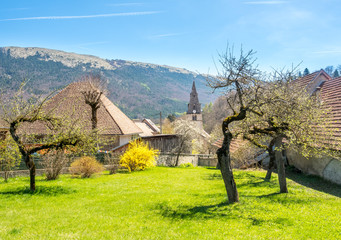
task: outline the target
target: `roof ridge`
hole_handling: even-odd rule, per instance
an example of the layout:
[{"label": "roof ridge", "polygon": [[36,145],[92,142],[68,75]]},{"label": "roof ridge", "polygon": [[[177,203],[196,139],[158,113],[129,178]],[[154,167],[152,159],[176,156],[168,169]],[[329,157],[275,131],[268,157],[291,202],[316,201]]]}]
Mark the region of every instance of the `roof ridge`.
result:
[{"label": "roof ridge", "polygon": [[112,120],[115,122],[121,133],[120,135],[124,135],[124,134],[121,128],[118,123],[117,123],[112,115],[108,109],[106,105],[106,103],[105,105],[103,101],[102,100],[102,96],[103,96],[102,94],[100,100],[104,108],[108,113]]}]

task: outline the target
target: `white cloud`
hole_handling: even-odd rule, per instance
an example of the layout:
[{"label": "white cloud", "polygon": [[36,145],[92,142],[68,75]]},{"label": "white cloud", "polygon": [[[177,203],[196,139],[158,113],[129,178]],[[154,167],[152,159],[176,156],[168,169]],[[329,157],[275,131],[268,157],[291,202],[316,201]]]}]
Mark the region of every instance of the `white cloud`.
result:
[{"label": "white cloud", "polygon": [[152,38],[162,38],[175,36],[182,35],[181,33],[166,33],[168,34],[164,34],[154,35],[150,37]]},{"label": "white cloud", "polygon": [[127,16],[131,16],[148,15],[160,13],[159,11],[146,11],[142,12],[131,12],[121,13],[101,14],[94,15],[74,16],[54,16],[34,17],[20,18],[4,19],[0,20],[1,21],[16,21],[35,20],[51,20],[70,19],[76,19],[95,18],[114,17]]},{"label": "white cloud", "polygon": [[256,5],[268,5],[279,4],[283,4],[289,2],[287,1],[249,1],[247,2],[243,2],[243,4]]}]

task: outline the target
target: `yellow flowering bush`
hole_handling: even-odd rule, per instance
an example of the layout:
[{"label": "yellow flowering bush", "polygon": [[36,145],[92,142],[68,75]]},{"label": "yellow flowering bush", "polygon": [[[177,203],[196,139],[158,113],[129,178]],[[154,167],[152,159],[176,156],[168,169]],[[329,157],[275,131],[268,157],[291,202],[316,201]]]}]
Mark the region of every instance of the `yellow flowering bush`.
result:
[{"label": "yellow flowering bush", "polygon": [[97,161],[94,157],[84,156],[76,160],[71,164],[70,169],[69,169],[71,174],[74,176],[80,176],[83,178],[88,178],[92,175],[96,173],[100,173],[105,170],[104,169],[103,165]]},{"label": "yellow flowering bush", "polygon": [[138,169],[143,170],[150,167],[155,166],[155,162],[156,158],[159,154],[159,151],[155,149],[151,148],[149,148],[148,143],[144,143],[144,142],[137,139],[129,143],[129,146],[127,150],[120,158],[120,165],[127,168],[129,172],[134,171]]}]

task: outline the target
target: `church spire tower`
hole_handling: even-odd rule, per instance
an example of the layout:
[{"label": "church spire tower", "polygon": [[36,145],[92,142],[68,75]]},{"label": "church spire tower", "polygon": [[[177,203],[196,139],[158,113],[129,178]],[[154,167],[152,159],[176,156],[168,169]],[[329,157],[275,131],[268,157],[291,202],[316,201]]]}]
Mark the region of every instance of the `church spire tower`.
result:
[{"label": "church spire tower", "polygon": [[196,81],[193,81],[192,90],[190,94],[190,100],[188,104],[188,108],[186,116],[186,119],[190,121],[194,121],[198,126],[199,128],[203,129],[202,117],[201,110],[201,105],[199,102],[198,94],[196,89],[195,82]]},{"label": "church spire tower", "polygon": [[190,94],[190,101],[188,105],[188,109],[187,114],[201,114],[201,104],[199,103],[198,94],[196,90],[195,81],[193,81],[192,90]]}]

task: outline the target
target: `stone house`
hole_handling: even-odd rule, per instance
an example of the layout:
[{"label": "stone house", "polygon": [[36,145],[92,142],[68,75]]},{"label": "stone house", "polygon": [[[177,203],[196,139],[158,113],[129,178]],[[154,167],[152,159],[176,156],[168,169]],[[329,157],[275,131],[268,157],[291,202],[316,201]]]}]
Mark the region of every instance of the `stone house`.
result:
[{"label": "stone house", "polygon": [[8,124],[4,121],[0,119],[0,140],[4,140],[6,136],[6,135],[9,130]]},{"label": "stone house", "polygon": [[[332,126],[335,130],[333,133],[332,139],[327,139],[329,140],[339,142],[341,141],[341,77],[335,78],[330,77],[323,69],[295,80],[295,84],[299,87],[306,88],[307,92],[312,95],[316,95],[326,106],[331,109],[330,118],[333,123]],[[314,158],[306,158],[298,153],[288,149],[286,153],[289,164],[294,166],[303,172],[308,174],[317,175],[335,183],[341,184],[341,160],[332,158],[327,156],[320,158],[312,157]]]},{"label": "stone house", "polygon": [[[324,70],[320,70],[297,79],[294,83],[301,88],[306,88],[308,94],[317,96],[322,101],[326,104],[326,107],[331,108],[331,120],[334,122],[332,127],[335,129],[332,139],[329,140],[340,142],[341,140],[341,77],[335,78],[330,77]],[[316,175],[335,183],[341,184],[341,160],[332,158],[327,156],[320,158],[313,157],[309,158],[303,157],[300,153],[296,152],[291,149],[286,149],[285,153],[289,165],[292,165],[307,174]],[[237,139],[233,139],[230,148],[231,153],[235,152],[238,149],[245,144],[245,140]],[[221,147],[223,139],[219,139],[214,145],[218,148]],[[267,162],[269,158],[265,158],[263,162]]]},{"label": "stone house", "polygon": [[[107,140],[103,150],[108,150],[120,145],[127,143],[132,139],[136,138],[142,132],[140,128],[116,106],[104,95],[102,93],[100,100],[100,106],[97,112],[97,126],[100,136]],[[85,90],[89,89],[88,83],[84,82],[76,82],[70,84],[60,91],[57,94],[47,101],[44,107],[44,111],[51,111],[52,114],[59,117],[63,117],[67,119],[77,119],[77,120],[85,130],[91,130],[92,127],[91,122],[91,107],[85,103],[84,97],[82,93]],[[25,133],[28,134],[44,135],[46,132],[46,126],[40,123],[34,123],[25,126]]]}]

